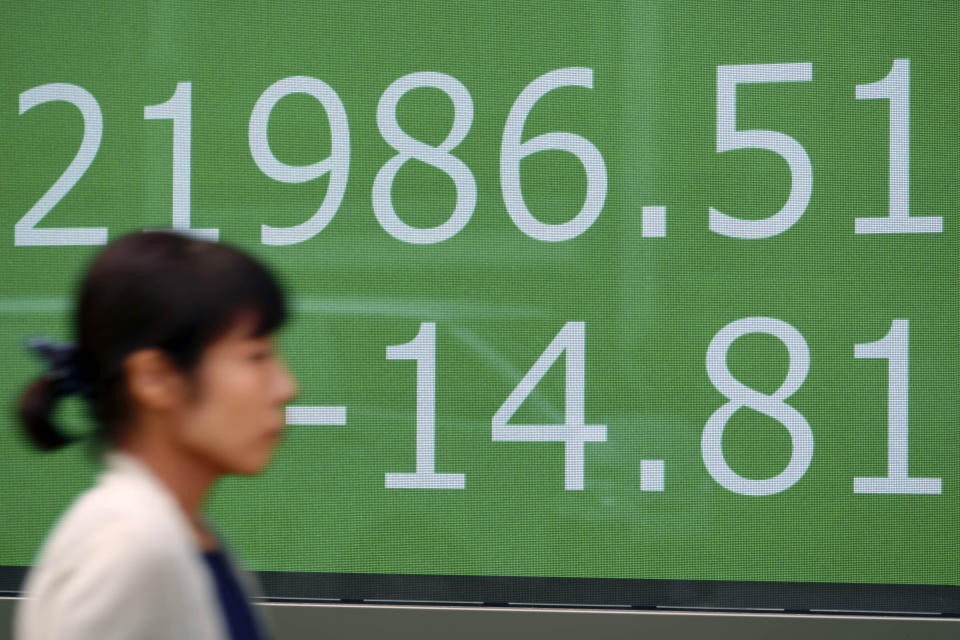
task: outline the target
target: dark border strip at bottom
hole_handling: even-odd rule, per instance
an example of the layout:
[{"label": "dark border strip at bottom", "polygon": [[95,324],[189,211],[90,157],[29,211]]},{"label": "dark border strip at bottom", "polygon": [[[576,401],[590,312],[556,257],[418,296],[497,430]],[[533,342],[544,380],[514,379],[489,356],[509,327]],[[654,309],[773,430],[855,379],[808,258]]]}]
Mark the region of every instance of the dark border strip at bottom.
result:
[{"label": "dark border strip at bottom", "polygon": [[520,604],[698,608],[756,610],[884,612],[960,616],[960,587],[951,586],[785,582],[741,582],[733,581],[475,576],[258,572],[266,597],[282,599],[331,599],[361,601],[470,602],[489,604]]},{"label": "dark border strip at bottom", "polygon": [[[528,604],[532,605],[662,607],[695,609],[780,610],[791,612],[818,611],[960,616],[960,586],[785,582],[757,582],[591,578],[567,578],[285,572],[257,572],[265,596],[269,599],[300,601],[318,600],[441,603],[471,603],[493,605]],[[19,595],[27,567],[0,566],[0,595]]]}]

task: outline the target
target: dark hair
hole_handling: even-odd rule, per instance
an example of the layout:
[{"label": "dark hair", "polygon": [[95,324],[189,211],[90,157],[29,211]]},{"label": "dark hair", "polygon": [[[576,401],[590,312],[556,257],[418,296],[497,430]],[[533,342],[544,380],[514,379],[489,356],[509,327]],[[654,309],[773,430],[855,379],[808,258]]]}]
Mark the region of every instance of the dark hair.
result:
[{"label": "dark hair", "polygon": [[[272,275],[251,257],[228,245],[200,240],[179,233],[159,231],[130,234],[111,243],[92,261],[82,281],[74,317],[77,374],[83,382],[82,393],[97,424],[96,436],[100,442],[116,442],[127,424],[131,408],[125,385],[123,362],[134,351],[146,348],[160,348],[185,374],[194,371],[206,346],[220,337],[248,313],[253,320],[253,335],[259,337],[273,332],[287,317],[283,293]],[[42,449],[53,450],[74,440],[57,429],[51,418],[56,401],[64,394],[56,388],[57,379],[48,372],[23,390],[17,411],[31,440]]]}]

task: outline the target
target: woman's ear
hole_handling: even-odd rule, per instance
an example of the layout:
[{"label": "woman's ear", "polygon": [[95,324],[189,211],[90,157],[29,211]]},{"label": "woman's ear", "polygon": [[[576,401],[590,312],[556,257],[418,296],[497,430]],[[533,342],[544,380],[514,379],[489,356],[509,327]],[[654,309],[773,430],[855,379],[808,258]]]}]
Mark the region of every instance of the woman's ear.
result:
[{"label": "woman's ear", "polygon": [[158,349],[142,349],[129,354],[124,361],[124,371],[128,391],[135,404],[149,410],[158,411],[171,411],[182,405],[186,399],[187,386],[185,377],[173,363],[168,356]]}]

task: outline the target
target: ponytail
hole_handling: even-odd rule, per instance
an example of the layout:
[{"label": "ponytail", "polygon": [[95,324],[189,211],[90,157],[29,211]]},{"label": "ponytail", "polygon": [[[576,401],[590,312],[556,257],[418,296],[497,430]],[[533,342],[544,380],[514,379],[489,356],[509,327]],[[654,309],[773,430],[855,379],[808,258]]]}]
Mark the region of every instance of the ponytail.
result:
[{"label": "ponytail", "polygon": [[52,421],[52,415],[56,402],[62,394],[58,394],[56,381],[49,375],[43,375],[28,386],[20,396],[17,408],[17,412],[27,434],[32,442],[41,449],[47,451],[53,451],[69,443],[73,440],[58,431]]},{"label": "ponytail", "polygon": [[74,344],[60,344],[44,338],[32,338],[25,344],[47,362],[49,370],[27,387],[21,395],[18,403],[17,412],[27,434],[33,443],[45,451],[55,450],[69,443],[74,439],[65,435],[57,429],[52,420],[52,415],[57,401],[63,396],[75,393],[86,393],[87,387],[78,364],[77,349]]}]

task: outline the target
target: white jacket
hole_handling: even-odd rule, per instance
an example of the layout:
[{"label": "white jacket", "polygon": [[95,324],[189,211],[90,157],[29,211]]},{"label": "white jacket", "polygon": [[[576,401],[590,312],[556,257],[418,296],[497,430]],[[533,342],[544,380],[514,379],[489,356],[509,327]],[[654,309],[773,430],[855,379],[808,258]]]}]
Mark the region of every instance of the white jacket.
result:
[{"label": "white jacket", "polygon": [[107,454],[107,468],[100,476],[96,485],[78,497],[49,536],[25,582],[25,595],[17,614],[15,637],[19,640],[227,640],[229,635],[221,611],[214,581],[194,540],[188,520],[166,487],[137,458],[117,452]]}]

